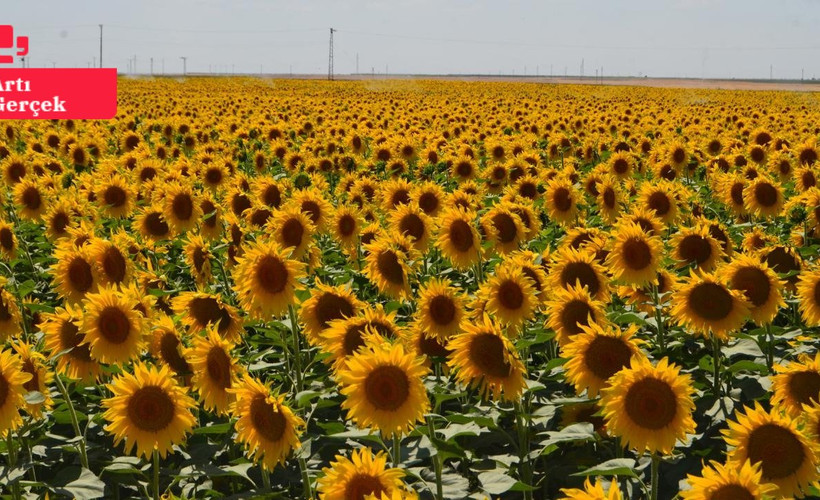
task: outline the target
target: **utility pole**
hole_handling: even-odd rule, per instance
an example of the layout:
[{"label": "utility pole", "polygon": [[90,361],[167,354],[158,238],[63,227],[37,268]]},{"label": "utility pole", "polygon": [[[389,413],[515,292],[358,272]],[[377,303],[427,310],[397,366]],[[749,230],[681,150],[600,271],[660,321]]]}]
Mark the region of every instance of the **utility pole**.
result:
[{"label": "utility pole", "polygon": [[359,54],[357,51],[356,56],[356,72],[358,75],[359,71]]},{"label": "utility pole", "polygon": [[182,59],[183,63],[183,74],[184,76],[187,75],[187,57],[185,56],[181,56],[180,59]]},{"label": "utility pole", "polygon": [[133,57],[134,62],[133,65],[134,72],[136,75],[137,71],[137,57],[135,54]]},{"label": "utility pole", "polygon": [[770,80],[774,79],[773,78],[773,65],[770,64]]},{"label": "utility pole", "polygon": [[162,74],[164,75],[165,68],[164,65],[164,57],[162,60]]},{"label": "utility pole", "polygon": [[93,61],[92,67],[96,67],[97,66],[96,61],[96,56],[93,56],[93,60],[92,63]]},{"label": "utility pole", "polygon": [[333,38],[334,30],[331,26],[330,30],[329,47],[328,72],[328,80],[334,80],[334,57]]},{"label": "utility pole", "polygon": [[150,60],[150,73],[152,77],[154,73],[153,64],[153,57],[151,57]]},{"label": "utility pole", "polygon": [[580,75],[582,79],[584,76],[584,59],[582,58],[580,69]]},{"label": "utility pole", "polygon": [[99,62],[100,66],[98,67],[102,68],[103,66],[103,55],[102,57],[103,51],[103,25],[99,24],[100,33]]}]

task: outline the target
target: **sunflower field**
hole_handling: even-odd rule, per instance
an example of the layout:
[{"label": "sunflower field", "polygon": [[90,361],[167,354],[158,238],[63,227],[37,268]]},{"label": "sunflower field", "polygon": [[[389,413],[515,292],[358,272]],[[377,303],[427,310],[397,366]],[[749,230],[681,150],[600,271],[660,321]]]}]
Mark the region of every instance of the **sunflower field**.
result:
[{"label": "sunflower field", "polygon": [[234,78],[120,79],[118,116],[110,121],[0,122],[0,174],[4,193],[0,229],[0,484],[4,498],[293,498],[337,500],[464,499],[758,499],[820,496],[820,271],[819,104],[818,94],[471,82],[386,81],[334,82]]}]

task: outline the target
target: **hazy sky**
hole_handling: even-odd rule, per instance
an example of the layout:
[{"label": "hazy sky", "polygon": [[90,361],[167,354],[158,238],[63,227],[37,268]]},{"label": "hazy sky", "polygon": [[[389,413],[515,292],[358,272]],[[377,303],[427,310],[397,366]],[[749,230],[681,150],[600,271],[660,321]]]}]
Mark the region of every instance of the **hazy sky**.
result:
[{"label": "hazy sky", "polygon": [[578,74],[583,57],[586,76],[592,76],[600,66],[607,75],[769,78],[771,64],[775,78],[800,78],[803,67],[807,78],[820,77],[820,0],[555,0],[533,1],[509,0],[300,0],[280,1],[246,0],[145,0],[124,2],[113,0],[4,1],[3,22],[15,25],[16,34],[30,35],[30,66],[85,67],[98,56],[98,24],[104,24],[104,64],[127,71],[129,58],[137,55],[136,71],[147,74],[152,56],[155,72],[174,73],[182,72],[181,56],[188,56],[188,72],[327,73],[329,27],[335,27],[335,72],[355,73],[358,53],[360,72],[421,73],[524,74]]}]

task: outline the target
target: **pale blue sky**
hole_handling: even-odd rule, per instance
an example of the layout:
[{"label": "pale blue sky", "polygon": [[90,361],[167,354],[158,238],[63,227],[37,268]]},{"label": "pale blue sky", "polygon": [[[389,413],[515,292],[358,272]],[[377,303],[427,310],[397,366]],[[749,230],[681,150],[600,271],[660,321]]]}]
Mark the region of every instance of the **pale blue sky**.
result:
[{"label": "pale blue sky", "polygon": [[128,58],[137,55],[137,72],[149,72],[149,58],[154,57],[154,71],[160,73],[164,59],[165,72],[182,72],[181,56],[188,56],[188,72],[227,71],[259,73],[327,73],[328,27],[339,29],[335,37],[336,73],[354,73],[358,53],[360,71],[382,73],[416,73],[524,74],[565,74],[579,74],[582,57],[587,77],[603,66],[605,74],[664,76],[768,78],[771,64],[775,78],[800,78],[803,67],[807,78],[820,77],[820,0],[547,0],[543,1],[503,0],[309,0],[305,1],[221,0],[143,0],[126,2],[107,0],[5,2],[2,22],[15,25],[17,34],[29,34],[31,67],[56,66],[85,67],[98,56],[98,23],[104,24],[104,64],[128,70]]}]

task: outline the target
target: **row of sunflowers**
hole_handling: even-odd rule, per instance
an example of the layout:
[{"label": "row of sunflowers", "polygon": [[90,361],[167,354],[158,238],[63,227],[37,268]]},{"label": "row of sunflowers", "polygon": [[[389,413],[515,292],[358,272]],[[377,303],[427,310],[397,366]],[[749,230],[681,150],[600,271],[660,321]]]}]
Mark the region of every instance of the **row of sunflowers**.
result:
[{"label": "row of sunflowers", "polygon": [[816,329],[820,324],[818,143],[820,115],[816,94],[457,82],[310,82],[233,78],[121,79],[118,116],[112,121],[38,121],[0,123],[0,172],[5,194],[0,222],[0,456],[0,487],[9,498],[72,497],[402,499],[426,498],[721,499],[802,497],[820,494],[820,362]]}]

